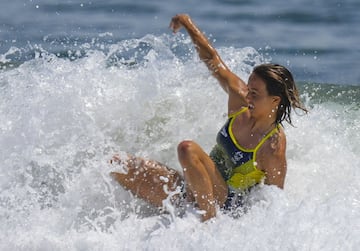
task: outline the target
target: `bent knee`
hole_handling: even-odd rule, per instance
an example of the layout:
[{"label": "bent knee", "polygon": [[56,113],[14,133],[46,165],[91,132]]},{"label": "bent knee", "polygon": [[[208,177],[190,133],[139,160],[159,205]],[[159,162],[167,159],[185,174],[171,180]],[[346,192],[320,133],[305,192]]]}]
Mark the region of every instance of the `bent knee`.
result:
[{"label": "bent knee", "polygon": [[180,157],[188,156],[193,150],[194,146],[195,143],[193,141],[189,140],[185,140],[181,142],[180,142],[177,148],[179,158]]}]

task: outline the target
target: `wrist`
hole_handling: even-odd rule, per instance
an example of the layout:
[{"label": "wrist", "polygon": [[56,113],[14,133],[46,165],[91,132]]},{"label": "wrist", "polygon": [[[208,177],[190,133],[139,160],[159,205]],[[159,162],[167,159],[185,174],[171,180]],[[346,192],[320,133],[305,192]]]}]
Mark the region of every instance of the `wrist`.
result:
[{"label": "wrist", "polygon": [[189,15],[187,14],[181,14],[177,15],[181,24],[184,25],[185,25],[190,22],[191,22],[191,19]]}]

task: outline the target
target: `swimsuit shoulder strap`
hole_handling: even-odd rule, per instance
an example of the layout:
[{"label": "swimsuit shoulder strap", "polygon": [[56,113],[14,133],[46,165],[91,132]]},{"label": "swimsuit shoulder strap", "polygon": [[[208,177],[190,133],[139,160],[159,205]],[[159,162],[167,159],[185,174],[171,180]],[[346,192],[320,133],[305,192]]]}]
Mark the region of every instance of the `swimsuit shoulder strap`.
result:
[{"label": "swimsuit shoulder strap", "polygon": [[231,114],[232,115],[228,115],[228,118],[235,118],[236,117],[247,110],[249,108],[247,107],[243,107],[243,108],[236,112]]},{"label": "swimsuit shoulder strap", "polygon": [[254,151],[254,158],[255,160],[256,153],[258,150],[266,141],[268,139],[276,133],[276,132],[280,130],[280,125],[278,124],[275,128],[270,131],[259,143],[255,148]]}]

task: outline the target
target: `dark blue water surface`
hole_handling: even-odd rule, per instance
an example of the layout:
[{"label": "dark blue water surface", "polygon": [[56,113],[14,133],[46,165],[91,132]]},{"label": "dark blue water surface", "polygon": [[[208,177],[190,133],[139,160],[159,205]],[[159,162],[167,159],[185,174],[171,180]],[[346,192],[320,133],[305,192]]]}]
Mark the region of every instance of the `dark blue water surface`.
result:
[{"label": "dark blue water surface", "polygon": [[[360,35],[360,0],[290,0],[286,1],[276,0],[265,1],[259,0],[166,0],[107,0],[14,0],[0,2],[0,67],[10,63],[14,66],[34,57],[36,47],[61,56],[68,55],[70,51],[75,50],[86,43],[114,44],[122,40],[142,37],[147,34],[159,35],[170,32],[168,25],[171,17],[177,13],[185,12],[190,14],[203,31],[210,35],[215,47],[240,47],[251,46],[268,57],[271,61],[289,66],[298,80],[304,81],[345,85],[360,85],[360,51],[359,47]],[[11,53],[15,49],[16,53]]]}]

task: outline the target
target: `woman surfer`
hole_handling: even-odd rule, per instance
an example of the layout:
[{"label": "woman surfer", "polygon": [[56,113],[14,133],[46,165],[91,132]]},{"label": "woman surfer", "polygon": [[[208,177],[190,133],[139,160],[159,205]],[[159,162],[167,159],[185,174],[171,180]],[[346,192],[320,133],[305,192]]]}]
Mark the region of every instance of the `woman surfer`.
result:
[{"label": "woman surfer", "polygon": [[266,184],[283,188],[287,169],[286,158],[286,139],[284,131],[281,125],[284,120],[291,124],[291,109],[296,108],[306,111],[299,99],[299,95],[291,73],[285,67],[274,64],[265,64],[255,67],[250,76],[247,84],[229,69],[204,35],[186,14],[179,14],[172,18],[170,26],[174,33],[184,26],[190,36],[200,57],[228,95],[228,120],[217,135],[217,144],[208,156],[196,142],[187,140],[182,142],[178,145],[178,156],[184,175],[156,161],[132,156],[122,159],[115,154],[111,162],[123,165],[127,171],[126,173],[111,172],[111,174],[124,188],[129,190],[135,195],[158,207],[162,206],[165,199],[179,187],[184,186],[187,200],[194,201],[199,209],[203,211],[201,218],[203,222],[215,216],[217,206],[227,208],[231,205],[234,193],[244,192],[262,181]]}]

